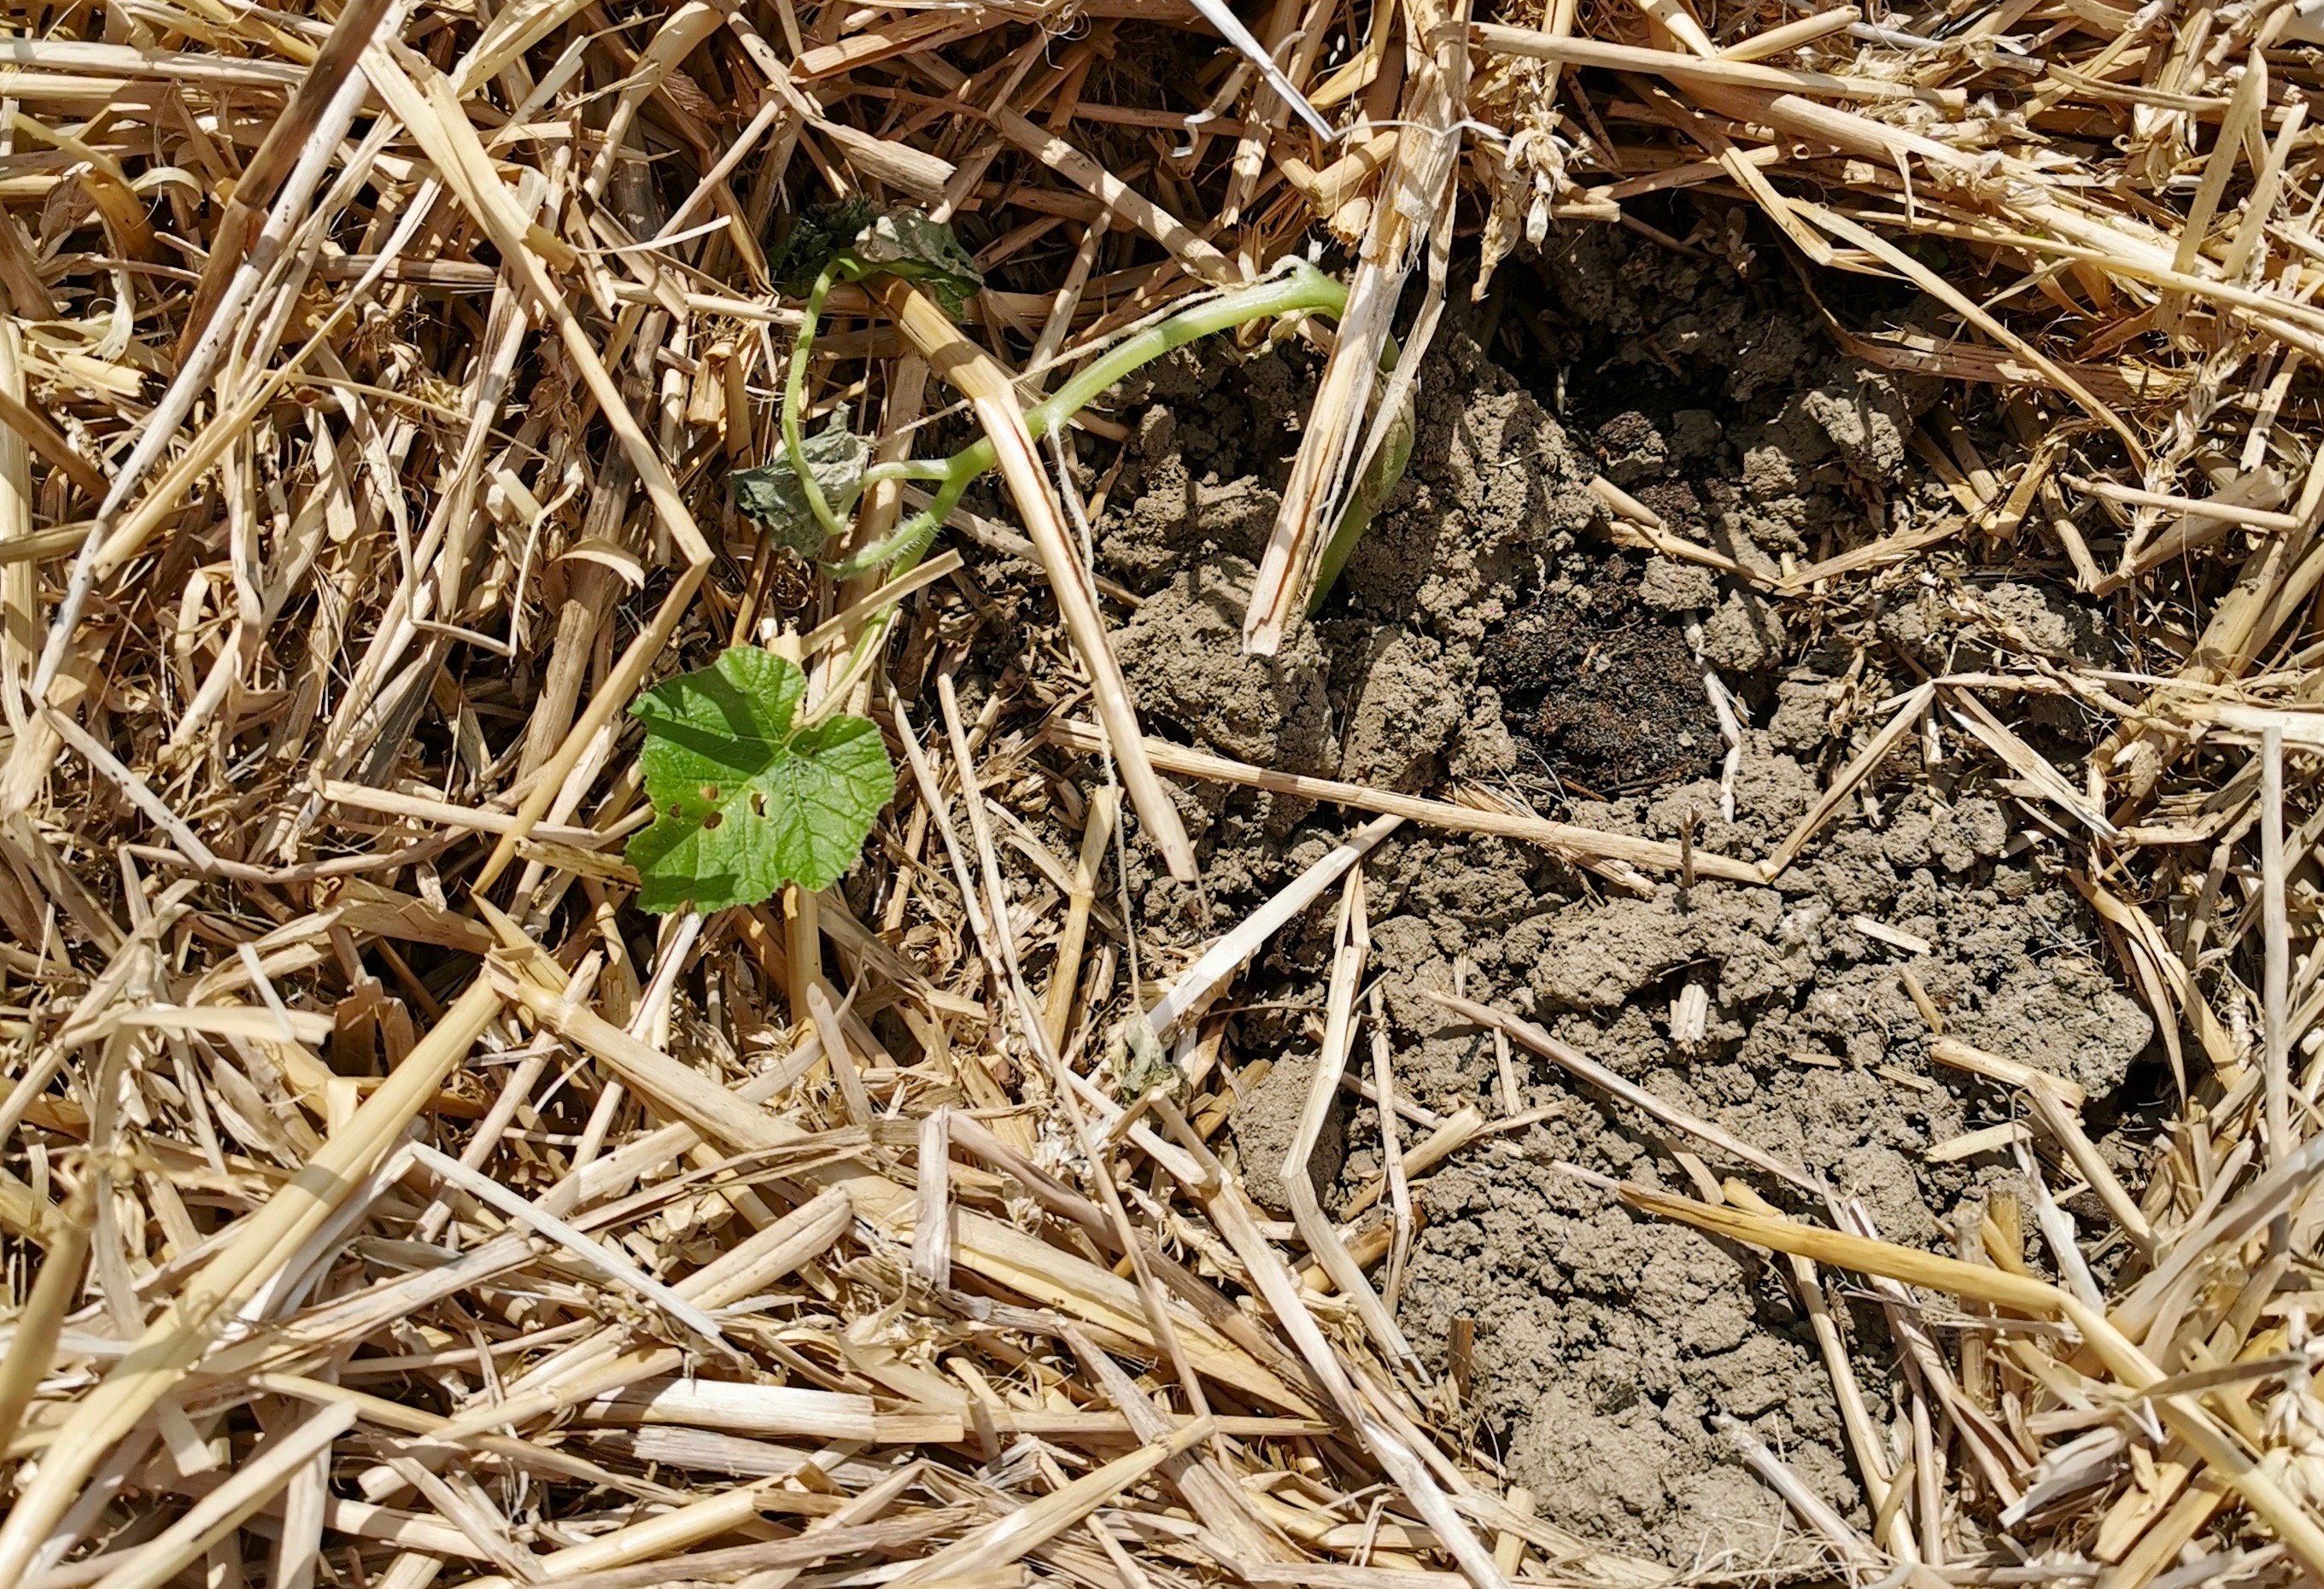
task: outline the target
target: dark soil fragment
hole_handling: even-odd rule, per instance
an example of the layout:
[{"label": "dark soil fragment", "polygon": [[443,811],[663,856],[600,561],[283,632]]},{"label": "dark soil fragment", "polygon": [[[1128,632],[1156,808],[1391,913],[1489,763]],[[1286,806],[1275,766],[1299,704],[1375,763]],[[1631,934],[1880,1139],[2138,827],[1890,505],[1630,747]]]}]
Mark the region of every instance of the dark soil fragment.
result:
[{"label": "dark soil fragment", "polygon": [[1619,557],[1608,559],[1594,581],[1519,609],[1485,645],[1482,671],[1501,695],[1506,721],[1560,776],[1601,795],[1701,775],[1716,766],[1723,746],[1697,664],[1680,625],[1650,610],[1640,599],[1638,574]]}]

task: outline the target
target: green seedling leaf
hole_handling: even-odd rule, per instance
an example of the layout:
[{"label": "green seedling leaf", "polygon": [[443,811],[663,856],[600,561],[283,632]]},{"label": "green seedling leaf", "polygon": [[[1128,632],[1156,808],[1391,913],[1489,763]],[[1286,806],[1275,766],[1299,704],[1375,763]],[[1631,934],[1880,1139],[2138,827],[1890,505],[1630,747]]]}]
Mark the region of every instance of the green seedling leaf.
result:
[{"label": "green seedling leaf", "polygon": [[924,212],[908,208],[883,209],[860,198],[812,207],[796,221],[777,258],[774,272],[784,291],[794,297],[807,297],[818,275],[828,267],[838,279],[855,281],[883,275],[910,281],[927,290],[956,319],[983,283],[980,269],[946,224],[931,220]]},{"label": "green seedling leaf", "polygon": [[793,727],[807,683],[798,666],[764,648],[739,647],[725,651],[710,668],[675,677],[645,692],[631,709],[649,729],[641,760],[644,786],[656,812],[655,822],[629,840],[624,855],[641,877],[640,905],[659,914],[691,907],[703,912],[765,901],[788,882],[817,891],[843,876],[858,856],[878,813],[893,794],[894,774],[876,725],[861,717],[840,715],[803,730]]},{"label": "green seedling leaf", "polygon": [[[733,473],[733,481],[737,508],[747,519],[768,531],[775,542],[804,556],[814,556],[827,538],[806,496],[798,473],[787,454],[778,453],[768,464]],[[804,436],[801,448],[810,472],[826,503],[842,504],[853,501],[872,456],[872,443],[849,430],[847,408],[842,404],[834,409],[825,430]]]}]

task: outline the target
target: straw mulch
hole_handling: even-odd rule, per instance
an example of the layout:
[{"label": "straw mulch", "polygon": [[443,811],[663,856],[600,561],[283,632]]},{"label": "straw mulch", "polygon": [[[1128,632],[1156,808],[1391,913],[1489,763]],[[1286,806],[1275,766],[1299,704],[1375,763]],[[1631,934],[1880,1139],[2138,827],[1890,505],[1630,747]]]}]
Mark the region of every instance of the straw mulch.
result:
[{"label": "straw mulch", "polygon": [[[2038,1152],[2019,1150],[2043,1247],[2022,1250],[2014,1218],[1969,1232],[1956,1256],[1881,1241],[1816,1174],[1729,1140],[1502,1013],[1462,1006],[1738,1177],[1696,1199],[1624,1189],[1646,1213],[1777,1251],[1818,1324],[1869,1506],[1869,1528],[1834,1513],[1754,1446],[1740,1454],[1794,1501],[1832,1570],[1858,1582],[2047,1583],[2121,1588],[2324,1573],[2319,1408],[2310,1392],[2323,1010],[2307,758],[2323,749],[2314,612],[2324,454],[2297,423],[2305,366],[2324,356],[2315,61],[2278,0],[2135,12],[2104,0],[2002,0],[1891,13],[1554,6],[1489,22],[1430,0],[1392,7],[1282,2],[1252,21],[1340,139],[1325,146],[1177,0],[1061,6],[347,0],[336,13],[161,0],[17,9],[0,67],[0,1104],[13,1327],[0,1364],[0,1584],[1170,1584],[1645,1589],[1665,1572],[1536,1521],[1494,1468],[1452,1437],[1462,1364],[1442,1383],[1407,1355],[1366,1271],[1409,1226],[1407,1178],[1521,1124],[1470,1112],[1410,1144],[1379,1196],[1399,1219],[1257,1219],[1211,1149],[1219,1025],[1201,1015],[1239,963],[1297,912],[1337,909],[1310,1129],[1361,1047],[1363,851],[1399,822],[1530,838],[1578,863],[1756,879],[1782,868],[1902,744],[1988,759],[2076,856],[2125,983],[2150,1001],[2187,1099],[2142,1187],[2087,1140],[2065,1085],[2001,1055],[1937,1044],[1945,1061],[2017,1090]],[[2002,396],[2023,454],[1983,459],[1958,425],[1918,438],[1961,511],[1771,575],[1739,568],[1601,484],[1616,537],[1752,578],[1803,610],[1928,582],[1967,611],[1957,568],[2019,553],[2066,560],[2136,638],[2141,671],[2102,674],[2016,647],[2006,666],[1857,704],[1850,753],[1824,801],[1766,868],[1467,802],[1294,780],[1155,744],[1087,625],[1107,622],[1053,483],[1011,474],[1014,526],[962,515],[951,538],[968,568],[997,553],[1043,565],[1066,618],[1053,675],[964,713],[950,554],[923,566],[880,669],[841,681],[847,648],[875,603],[761,543],[732,513],[724,481],[763,457],[796,307],[770,279],[774,224],[838,192],[910,202],[961,221],[995,283],[959,332],[890,297],[835,296],[812,387],[899,436],[964,396],[1007,410],[1008,372],[1070,359],[1157,308],[1264,267],[1313,236],[1347,246],[1352,289],[1247,633],[1268,649],[1305,601],[1319,533],[1360,454],[1374,367],[1393,326],[1410,375],[1441,317],[1454,259],[1489,267],[1548,226],[1630,225],[1626,204],[1692,189],[1707,213],[1749,209],[1811,292],[1866,271],[1911,282],[1950,308],[1951,333],[1833,323],[1852,352]],[[877,919],[834,894],[708,919],[640,915],[619,841],[646,818],[624,712],[640,687],[735,636],[784,646],[878,715],[905,771],[867,860]],[[1129,945],[1093,896],[1119,823],[1183,871],[1164,779],[1255,780],[1379,814],[1267,911],[1193,965],[1146,966],[1142,1003],[1185,1085],[1139,1086],[1164,1061],[1121,1046]],[[1085,835],[1046,905],[1004,896],[1001,783],[1047,778]],[[1886,1309],[1915,1438],[1899,1462],[1822,1289],[1863,1283]],[[2087,765],[2052,766],[2011,727],[2034,695],[2064,695],[2111,721]],[[2127,1251],[2107,1294],[2052,1199],[2087,1191]],[[1112,786],[1042,772],[1110,741]]]}]

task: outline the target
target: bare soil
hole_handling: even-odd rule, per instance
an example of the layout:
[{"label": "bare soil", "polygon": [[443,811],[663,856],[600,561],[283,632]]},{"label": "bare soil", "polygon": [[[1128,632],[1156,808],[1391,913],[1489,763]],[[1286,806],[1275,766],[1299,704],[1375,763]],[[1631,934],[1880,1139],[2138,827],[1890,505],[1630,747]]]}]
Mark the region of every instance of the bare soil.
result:
[{"label": "bare soil", "polygon": [[[1905,528],[1952,506],[1907,458],[1906,437],[1938,392],[1841,355],[1777,286],[1589,228],[1437,341],[1411,470],[1322,611],[1268,659],[1244,658],[1234,639],[1316,365],[1296,347],[1238,364],[1188,350],[1129,396],[1135,439],[1098,531],[1100,565],[1144,597],[1119,637],[1122,663],[1157,730],[1255,763],[1419,791],[1471,779],[1524,796],[1545,815],[1671,840],[1690,822],[1703,850],[1760,858],[1794,824],[1893,693],[1994,646],[2091,654],[2105,642],[2057,569],[1997,559],[1937,588],[1904,583],[1840,606],[1774,603],[1700,568],[1613,550],[1587,481],[1600,469],[1694,537],[1752,567],[1814,558],[1835,526],[1868,516]],[[2072,854],[1982,773],[1907,749],[1774,887],[1709,883],[1627,896],[1517,844],[1404,829],[1369,864],[1373,969],[1385,990],[1398,1090],[1430,1111],[1501,1110],[1492,1045],[1417,994],[1452,986],[1538,1021],[1635,1081],[1837,1181],[1892,1239],[1937,1245],[2016,1171],[1998,1153],[1932,1164],[1926,1148],[2006,1116],[2005,1098],[1926,1060],[1929,1028],[1899,979],[1908,968],[1960,1036],[2068,1076],[2091,1090],[2094,1120],[2137,1116],[2153,1080],[2151,1021],[2105,970],[2096,923],[2070,880]],[[1682,1566],[1774,1567],[1807,1559],[1784,1506],[1738,1464],[1716,1419],[1738,1419],[1837,1507],[1869,1522],[1807,1322],[1775,1270],[1683,1229],[1642,1222],[1569,1167],[1655,1184],[1688,1184],[1659,1128],[1517,1053],[1519,1106],[1549,1109],[1540,1124],[1465,1151],[1415,1188],[1425,1221],[1398,1301],[1400,1323],[1439,1372],[1455,1318],[1474,1320],[1473,1435],[1563,1527]],[[1204,880],[1194,896],[1134,858],[1130,892],[1149,943],[1190,950],[1316,860],[1349,825],[1346,813],[1212,785],[1179,785]],[[1319,1012],[1296,1006],[1328,950],[1330,909],[1319,906],[1261,956],[1213,1079],[1252,1195],[1279,1208],[1280,1158],[1312,1074]],[[1381,1170],[1377,1120],[1368,1105],[1336,1117],[1312,1169],[1344,1199]],[[1886,1328],[1836,1295],[1876,1418],[1896,1422]],[[1707,663],[1741,702],[1745,725],[1732,820],[1720,816],[1722,740],[1700,675]],[[1709,1033],[1692,1053],[1674,1046],[1670,1012],[1689,983],[1709,994]],[[2104,1141],[2135,1188],[2143,1138],[2127,1129]],[[2066,713],[2050,728],[2069,747],[2092,737]]]}]

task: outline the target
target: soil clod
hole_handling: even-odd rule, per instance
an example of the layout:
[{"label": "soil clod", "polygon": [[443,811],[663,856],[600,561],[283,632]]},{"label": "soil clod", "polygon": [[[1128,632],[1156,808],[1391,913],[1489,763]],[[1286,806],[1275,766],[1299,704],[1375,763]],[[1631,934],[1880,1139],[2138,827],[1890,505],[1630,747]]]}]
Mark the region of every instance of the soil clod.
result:
[{"label": "soil clod", "polygon": [[1725,749],[1701,671],[1679,621],[1649,608],[1641,596],[1638,575],[1626,560],[1615,556],[1591,580],[1517,609],[1483,648],[1483,675],[1500,693],[1506,719],[1559,778],[1583,792],[1623,793],[1704,773],[1716,767]]}]

